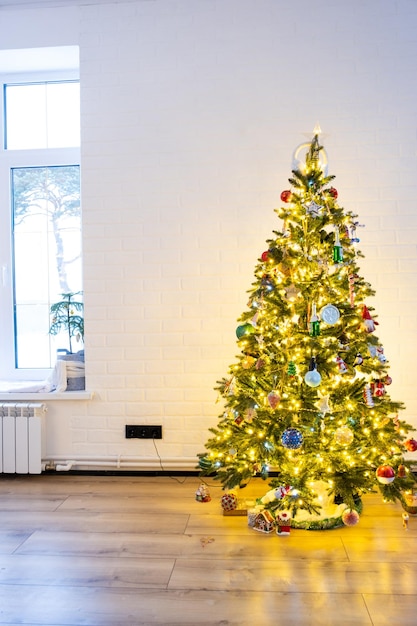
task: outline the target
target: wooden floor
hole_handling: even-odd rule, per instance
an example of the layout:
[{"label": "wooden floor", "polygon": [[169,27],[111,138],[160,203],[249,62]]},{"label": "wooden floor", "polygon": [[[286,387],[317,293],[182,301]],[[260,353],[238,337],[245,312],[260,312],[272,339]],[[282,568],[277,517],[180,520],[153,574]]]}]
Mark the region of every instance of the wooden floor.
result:
[{"label": "wooden floor", "polygon": [[[292,530],[290,536],[263,535],[248,527],[246,517],[223,517],[219,502],[222,491],[216,484],[210,486],[212,501],[208,503],[197,502],[194,496],[200,480],[196,477],[76,476],[67,473],[25,477],[0,477],[0,624],[42,626],[128,626],[157,624],[167,626],[210,625],[263,626],[342,625],[406,626],[417,623],[417,518],[410,517],[409,530],[403,530],[400,505],[384,504],[378,495],[369,495],[364,500],[364,511],[358,526],[327,531]],[[267,488],[266,482],[254,480],[241,494],[247,498],[263,494]]]}]

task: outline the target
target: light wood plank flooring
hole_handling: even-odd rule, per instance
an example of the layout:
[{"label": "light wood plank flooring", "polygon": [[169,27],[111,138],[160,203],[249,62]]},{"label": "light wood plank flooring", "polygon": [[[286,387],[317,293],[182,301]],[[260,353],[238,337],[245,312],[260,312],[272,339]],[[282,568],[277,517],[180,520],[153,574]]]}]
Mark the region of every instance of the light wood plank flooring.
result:
[{"label": "light wood plank flooring", "polygon": [[[372,494],[364,498],[364,511],[358,526],[327,531],[292,530],[290,536],[263,535],[248,527],[246,517],[223,517],[220,505],[221,488],[210,479],[211,502],[203,503],[195,501],[195,492],[200,482],[198,477],[84,476],[65,474],[48,474],[43,476],[0,477],[0,624],[39,626],[128,626],[143,625],[186,626],[192,625],[287,626],[319,625],[404,626],[417,624],[417,518],[410,517],[409,530],[403,529],[400,505],[383,503],[380,496]],[[268,483],[254,479],[240,496],[251,499],[266,492]]]}]

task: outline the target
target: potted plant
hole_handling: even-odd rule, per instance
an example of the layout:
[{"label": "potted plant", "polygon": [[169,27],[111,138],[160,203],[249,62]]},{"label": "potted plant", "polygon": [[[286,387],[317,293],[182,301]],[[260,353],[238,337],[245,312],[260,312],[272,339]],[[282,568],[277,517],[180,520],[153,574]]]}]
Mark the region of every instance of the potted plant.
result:
[{"label": "potted plant", "polygon": [[84,328],[83,303],[80,299],[82,292],[61,293],[62,300],[51,305],[50,309],[51,319],[51,323],[49,331],[50,335],[57,335],[63,332],[67,332],[69,350],[65,349],[58,349],[58,359],[66,361],[67,369],[67,391],[85,390],[84,349],[73,354],[73,339],[75,338],[77,342],[84,342]]},{"label": "potted plant", "polygon": [[72,346],[72,339],[74,338],[78,341],[84,341],[84,330],[83,301],[75,299],[83,293],[81,292],[73,293],[62,293],[62,300],[51,305],[50,312],[52,319],[51,325],[49,331],[50,335],[57,335],[65,330],[68,334],[69,353],[73,353]]}]

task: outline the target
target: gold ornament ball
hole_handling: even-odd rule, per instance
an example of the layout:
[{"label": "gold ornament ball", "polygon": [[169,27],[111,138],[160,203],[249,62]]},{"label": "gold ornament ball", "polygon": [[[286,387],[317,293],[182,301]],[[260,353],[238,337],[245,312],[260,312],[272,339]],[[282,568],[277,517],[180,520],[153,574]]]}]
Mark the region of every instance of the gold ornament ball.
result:
[{"label": "gold ornament ball", "polygon": [[337,444],[342,445],[350,445],[354,439],[354,435],[351,429],[347,426],[342,426],[335,431],[334,435],[334,439]]}]

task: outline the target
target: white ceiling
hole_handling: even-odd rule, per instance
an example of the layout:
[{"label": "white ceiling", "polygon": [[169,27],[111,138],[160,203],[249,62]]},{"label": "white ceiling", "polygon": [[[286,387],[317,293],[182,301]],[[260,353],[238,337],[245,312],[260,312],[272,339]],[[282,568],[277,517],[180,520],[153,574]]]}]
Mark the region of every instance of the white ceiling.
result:
[{"label": "white ceiling", "polygon": [[21,8],[37,8],[48,7],[71,6],[75,6],[88,5],[116,3],[138,1],[136,0],[0,0],[0,9],[5,8],[9,9],[14,8],[18,9]]}]

